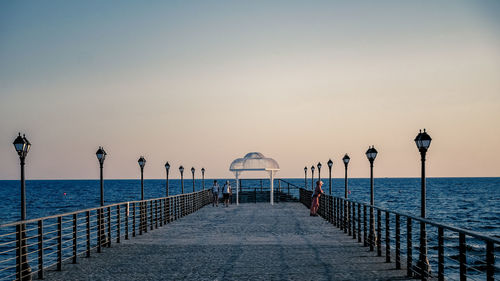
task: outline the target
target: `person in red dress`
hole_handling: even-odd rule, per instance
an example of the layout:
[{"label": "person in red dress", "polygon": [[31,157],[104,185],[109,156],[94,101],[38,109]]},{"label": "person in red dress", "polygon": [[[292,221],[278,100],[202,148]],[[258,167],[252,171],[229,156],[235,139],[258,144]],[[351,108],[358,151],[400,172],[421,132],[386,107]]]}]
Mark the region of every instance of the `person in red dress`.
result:
[{"label": "person in red dress", "polygon": [[319,180],[316,183],[316,187],[314,192],[313,194],[311,206],[310,211],[310,216],[317,216],[317,211],[319,207],[319,197],[324,193],[321,187],[323,184],[323,182]]}]

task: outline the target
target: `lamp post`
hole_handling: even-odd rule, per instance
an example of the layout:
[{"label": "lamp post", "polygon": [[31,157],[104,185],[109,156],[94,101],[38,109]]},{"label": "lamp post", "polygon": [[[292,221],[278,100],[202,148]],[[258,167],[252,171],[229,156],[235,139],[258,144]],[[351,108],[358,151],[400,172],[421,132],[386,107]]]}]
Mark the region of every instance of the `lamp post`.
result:
[{"label": "lamp post", "polygon": [[169,194],[169,173],[170,165],[168,161],[167,161],[165,165],[166,173],[166,195],[168,198]]},{"label": "lamp post", "polygon": [[204,175],[206,170],[204,169],[206,168],[202,168],[201,170],[202,174],[202,189],[205,190],[205,184]]},{"label": "lamp post", "polygon": [[193,192],[195,192],[195,169],[193,166],[191,169],[192,174],[192,178]]},{"label": "lamp post", "polygon": [[349,198],[348,197],[348,164],[350,160],[350,156],[349,158],[348,154],[344,154],[346,155],[342,159],[345,166],[345,199]]},{"label": "lamp post", "polygon": [[[96,156],[98,160],[100,167],[100,205],[102,207],[104,206],[104,191],[103,170],[103,164],[107,154],[103,148],[99,146],[99,148],[96,152]],[[100,244],[98,248],[98,252],[101,252],[101,245],[106,244],[105,231],[104,233],[103,220],[104,222],[103,212],[102,208],[100,209],[98,211],[98,226],[99,238]]]},{"label": "lamp post", "polygon": [[[13,144],[20,159],[21,177],[20,183],[21,185],[21,221],[26,220],[26,207],[25,184],[25,172],[24,168],[25,164],[25,159],[30,149],[31,144],[24,135],[21,138],[20,132],[14,141]],[[32,280],[31,274],[32,270],[28,263],[27,250],[26,236],[25,229],[26,227],[24,223],[20,225],[21,244],[20,247],[20,251],[17,255],[22,258],[20,258],[20,262],[21,266],[18,270],[17,274],[18,280]]]},{"label": "lamp post", "polygon": [[101,198],[100,205],[103,206],[104,206],[104,192],[103,173],[103,164],[107,154],[103,148],[104,147],[99,147],[99,148],[96,153],[96,156],[99,162],[100,168],[100,192]]},{"label": "lamp post", "polygon": [[327,162],[329,169],[329,195],[331,195],[332,187],[332,170],[333,162],[330,158],[328,162]]},{"label": "lamp post", "polygon": [[138,159],[138,163],[140,167],[141,175],[141,200],[144,200],[144,180],[143,176],[144,168],[146,161],[146,159],[142,156]]},{"label": "lamp post", "polygon": [[304,181],[305,185],[304,188],[307,189],[307,166],[304,167],[305,179],[304,177],[305,183]]},{"label": "lamp post", "polygon": [[[432,139],[426,132],[425,128],[423,132],[421,130],[414,140],[420,153],[421,157],[421,217],[424,218],[426,217],[426,182],[425,167],[426,153],[430,145]],[[420,276],[422,280],[427,280],[429,276],[430,270],[430,265],[427,256],[427,248],[426,225],[424,222],[420,222],[420,250],[418,266],[420,270]]]},{"label": "lamp post", "polygon": [[313,164],[310,169],[311,169],[311,187],[314,193],[315,188],[314,185],[314,172],[315,168]]},{"label": "lamp post", "polygon": [[321,173],[320,175],[322,165],[319,161],[317,165],[318,171],[318,180],[321,180]]},{"label": "lamp post", "polygon": [[179,168],[179,169],[181,176],[181,194],[184,194],[184,184],[183,177],[184,167],[181,165]]},{"label": "lamp post", "polygon": [[373,163],[378,153],[376,149],[372,146],[366,151],[366,155],[370,163],[370,218],[369,240],[370,244],[370,251],[373,251],[374,249],[376,239],[377,239],[374,232],[375,227],[374,216],[374,212],[373,208],[374,202],[374,190],[373,169]]}]

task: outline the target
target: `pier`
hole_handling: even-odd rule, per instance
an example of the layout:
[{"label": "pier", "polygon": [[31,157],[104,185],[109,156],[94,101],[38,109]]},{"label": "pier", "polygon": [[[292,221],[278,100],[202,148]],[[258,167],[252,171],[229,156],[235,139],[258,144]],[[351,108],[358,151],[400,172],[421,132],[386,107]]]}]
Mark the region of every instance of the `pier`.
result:
[{"label": "pier", "polygon": [[[120,203],[42,218],[0,225],[1,250],[0,263],[0,280],[183,280],[407,280],[411,279],[432,280],[494,280],[498,273],[497,259],[500,240],[471,231],[331,195],[321,195],[318,217],[309,217],[312,191],[277,178],[277,188],[270,194],[270,187],[252,187],[241,184],[240,204],[233,203],[228,207],[212,207],[210,190],[204,190],[160,198]],[[429,234],[429,252],[420,252],[418,227],[425,223]],[[430,261],[430,271],[422,271],[419,264],[422,257]],[[274,197],[274,205],[269,204],[268,194]]]},{"label": "pier", "polygon": [[310,217],[308,211],[303,205],[296,203],[279,203],[272,206],[267,203],[233,205],[228,208],[208,206],[165,227],[112,247],[96,258],[82,259],[76,264],[69,264],[60,272],[49,271],[46,280],[243,280],[406,280],[406,271],[394,269],[394,265],[385,262],[385,258],[381,258],[320,217]]}]

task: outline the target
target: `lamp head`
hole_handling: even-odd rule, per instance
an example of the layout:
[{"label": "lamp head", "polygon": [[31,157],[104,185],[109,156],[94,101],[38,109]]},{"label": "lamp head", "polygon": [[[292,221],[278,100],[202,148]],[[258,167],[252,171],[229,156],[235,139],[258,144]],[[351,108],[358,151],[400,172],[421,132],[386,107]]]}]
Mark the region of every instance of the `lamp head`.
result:
[{"label": "lamp head", "polygon": [[330,158],[329,161],[327,163],[329,168],[331,169],[333,165],[333,162]]},{"label": "lamp head", "polygon": [[345,155],[342,160],[343,160],[344,164],[347,165],[349,163],[350,159],[351,158],[347,155],[349,154],[345,154]]},{"label": "lamp head", "polygon": [[26,145],[25,138],[21,137],[20,132],[19,134],[14,141],[13,144],[19,156],[23,156],[24,152],[26,149]]},{"label": "lamp head", "polygon": [[371,146],[366,152],[366,155],[369,161],[372,162],[374,161],[378,153],[378,151],[373,147],[375,146]]},{"label": "lamp head", "polygon": [[322,165],[319,161],[317,165],[319,171],[320,170],[322,166]]},{"label": "lamp head", "polygon": [[142,156],[138,159],[138,163],[141,168],[144,168],[146,161],[146,159]]},{"label": "lamp head", "polygon": [[311,171],[314,172],[315,168],[314,164],[312,167],[311,165]]},{"label": "lamp head", "polygon": [[422,152],[426,152],[430,145],[432,139],[431,138],[426,132],[425,128],[423,132],[420,130],[419,134],[416,136],[415,140],[414,140],[416,144],[418,149]]},{"label": "lamp head", "polygon": [[97,158],[99,162],[99,163],[103,163],[105,159],[107,154],[103,148],[104,147],[99,147],[99,148],[96,153]]},{"label": "lamp head", "polygon": [[184,167],[181,165],[179,168],[179,170],[181,173],[182,174],[184,170]]},{"label": "lamp head", "polygon": [[166,170],[168,171],[170,169],[170,165],[168,161],[167,161],[165,165]]},{"label": "lamp head", "polygon": [[195,171],[195,168],[193,167],[192,166],[191,171],[194,175]]}]

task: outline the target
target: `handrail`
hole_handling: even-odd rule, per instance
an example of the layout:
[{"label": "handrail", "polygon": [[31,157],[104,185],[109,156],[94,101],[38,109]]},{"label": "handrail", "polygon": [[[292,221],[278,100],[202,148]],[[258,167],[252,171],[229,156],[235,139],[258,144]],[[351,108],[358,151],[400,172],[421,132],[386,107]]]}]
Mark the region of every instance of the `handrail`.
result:
[{"label": "handrail", "polygon": [[38,275],[38,279],[43,279],[45,270],[49,268],[61,269],[64,262],[71,259],[74,264],[79,256],[89,257],[94,249],[99,253],[106,247],[111,247],[112,242],[120,243],[122,239],[128,239],[158,228],[196,211],[210,203],[212,198],[210,189],[194,192],[144,200],[122,202],[55,215],[4,224],[0,226],[1,241],[0,248],[0,280],[12,280],[14,275],[16,280],[31,280],[31,276]]},{"label": "handrail", "polygon": [[[365,246],[369,246],[371,251],[377,250],[377,255],[382,257],[382,248],[385,248],[386,262],[391,262],[391,258],[395,258],[396,269],[401,269],[402,254],[406,254],[406,267],[408,277],[417,277],[423,280],[435,277],[439,280],[445,280],[445,270],[451,270],[460,276],[460,280],[465,280],[469,277],[477,278],[479,274],[486,274],[486,280],[494,280],[495,273],[500,269],[495,263],[495,257],[499,250],[500,239],[465,229],[440,223],[424,218],[371,205],[367,203],[325,194],[319,198],[319,208],[317,212],[323,218],[339,228]],[[312,204],[312,191],[302,188],[299,192],[299,201],[309,208]],[[413,237],[416,233],[411,230],[414,223],[420,224],[420,247],[413,246]],[[478,249],[485,252],[484,256],[478,255],[477,241],[485,242],[484,247]],[[451,247],[443,242],[447,239],[459,244]],[[404,230],[401,226],[401,220],[406,221],[406,235],[401,235]],[[458,237],[454,236],[450,237],[444,235],[445,231],[458,233]],[[426,230],[426,225],[437,228],[437,232],[430,232]],[[437,267],[437,277],[433,272],[431,264]],[[414,249],[418,254],[418,260],[414,262]],[[427,233],[436,238],[427,239]],[[406,239],[406,249],[404,243],[401,243],[401,239]],[[445,256],[445,249],[452,253]],[[467,243],[467,237],[475,241]],[[391,249],[395,248],[395,254],[391,254]],[[370,218],[368,223],[367,215],[368,211]],[[459,264],[458,271],[454,265]],[[393,235],[391,238],[391,231],[395,231]],[[386,242],[382,247],[382,240]],[[433,244],[432,248],[427,244]],[[385,231],[385,236],[381,234]],[[432,263],[428,263],[430,258]],[[449,261],[454,261],[453,265]],[[449,264],[449,268],[444,266]]]},{"label": "handrail", "polygon": [[[394,211],[382,208],[383,207],[373,206],[373,208],[379,210],[383,212],[388,212],[397,215],[408,217],[414,220],[426,223],[437,227],[441,227],[448,230],[457,232],[461,232],[468,235],[482,240],[489,241],[495,243],[500,244],[500,239],[482,234],[477,232],[462,228],[433,221],[429,219],[420,217],[413,215],[401,212]],[[342,198],[338,196],[330,195],[326,195],[335,198],[339,198],[347,202],[355,203],[360,205],[369,207],[371,206],[369,203],[356,201],[349,199]]]},{"label": "handrail", "polygon": [[113,207],[120,205],[136,203],[144,202],[148,202],[156,200],[160,200],[170,198],[175,198],[179,196],[186,195],[194,194],[200,191],[194,192],[181,194],[173,195],[166,197],[162,197],[149,199],[130,201],[126,201],[92,208],[83,209],[71,212],[60,214],[54,215],[38,218],[21,221],[17,221],[4,224],[0,225],[0,228],[19,225],[22,224],[26,224],[36,222],[40,220],[45,220],[55,218],[62,216],[67,216],[75,214],[79,214],[88,211],[93,211],[104,208]]}]

